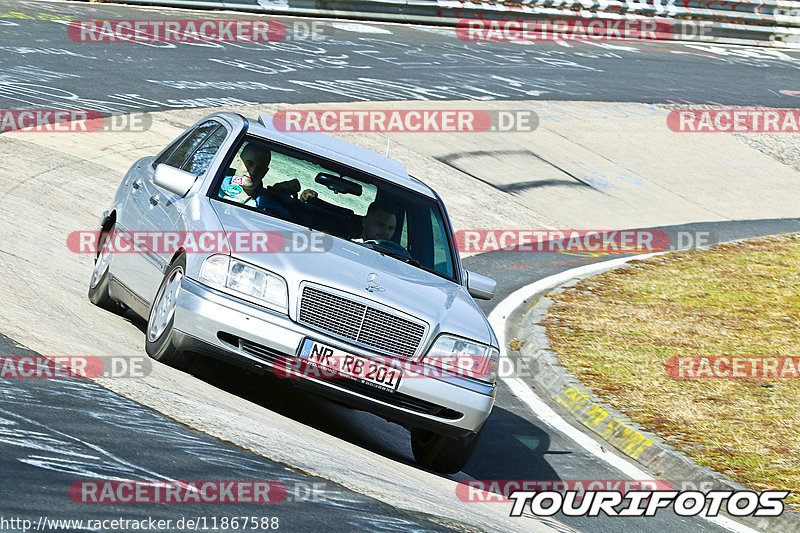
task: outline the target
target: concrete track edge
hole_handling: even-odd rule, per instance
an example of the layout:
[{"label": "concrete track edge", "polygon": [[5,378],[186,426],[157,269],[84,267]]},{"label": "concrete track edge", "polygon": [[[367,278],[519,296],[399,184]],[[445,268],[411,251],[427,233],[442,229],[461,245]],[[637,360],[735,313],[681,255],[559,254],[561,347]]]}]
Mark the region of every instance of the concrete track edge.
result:
[{"label": "concrete track edge", "polygon": [[[657,435],[644,431],[625,415],[602,400],[586,387],[561,364],[550,343],[543,322],[553,301],[548,297],[581,280],[626,265],[629,261],[645,259],[659,254],[648,254],[644,256],[634,256],[573,269],[539,281],[543,286],[520,305],[507,317],[507,323],[519,322],[519,326],[511,329],[511,333],[524,344],[519,351],[509,351],[508,344],[504,347],[509,357],[521,359],[533,382],[528,384],[532,389],[542,391],[577,423],[590,430],[616,449],[650,471],[660,473],[657,477],[673,484],[677,490],[682,490],[684,482],[690,490],[745,490],[751,490],[708,468],[698,465],[693,459],[678,451]],[[736,521],[764,531],[777,532],[800,532],[800,513],[788,510],[779,517],[735,517]]]}]

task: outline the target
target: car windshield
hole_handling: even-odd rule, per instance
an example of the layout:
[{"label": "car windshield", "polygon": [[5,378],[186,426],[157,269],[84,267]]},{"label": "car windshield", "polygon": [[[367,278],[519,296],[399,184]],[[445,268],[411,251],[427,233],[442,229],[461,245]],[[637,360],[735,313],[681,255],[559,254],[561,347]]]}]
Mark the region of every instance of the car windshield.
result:
[{"label": "car windshield", "polygon": [[210,196],[221,201],[259,212],[360,244],[382,254],[456,281],[452,244],[440,203],[434,199],[341,164],[284,146],[247,136],[227,167],[225,174],[211,192]]}]

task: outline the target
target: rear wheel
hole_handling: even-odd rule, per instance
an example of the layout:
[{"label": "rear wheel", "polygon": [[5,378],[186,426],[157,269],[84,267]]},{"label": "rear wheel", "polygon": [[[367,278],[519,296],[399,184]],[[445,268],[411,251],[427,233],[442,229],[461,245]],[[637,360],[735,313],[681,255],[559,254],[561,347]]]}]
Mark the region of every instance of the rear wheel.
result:
[{"label": "rear wheel", "polygon": [[175,314],[182,281],[185,273],[186,263],[186,256],[180,255],[172,264],[167,271],[158,290],[149,314],[146,332],[146,351],[150,357],[166,364],[178,367],[184,367],[187,361],[187,356],[174,345],[173,339]]},{"label": "rear wheel", "polygon": [[411,445],[414,457],[419,465],[441,473],[454,474],[462,470],[471,457],[483,433],[483,428],[478,432],[462,437],[450,437],[422,429],[411,429]]},{"label": "rear wheel", "polygon": [[89,286],[88,295],[89,300],[94,304],[107,310],[118,313],[123,311],[123,307],[111,298],[109,293],[110,275],[110,266],[112,255],[111,237],[112,233],[113,226],[102,230],[98,244],[98,251],[95,261]]}]

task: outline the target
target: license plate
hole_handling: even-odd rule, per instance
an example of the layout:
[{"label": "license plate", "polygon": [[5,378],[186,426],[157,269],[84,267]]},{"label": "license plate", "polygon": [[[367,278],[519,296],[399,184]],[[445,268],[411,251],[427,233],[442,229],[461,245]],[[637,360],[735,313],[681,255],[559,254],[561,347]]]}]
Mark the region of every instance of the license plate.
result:
[{"label": "license plate", "polygon": [[299,354],[300,359],[323,370],[325,374],[352,379],[379,389],[392,392],[396,391],[400,383],[402,374],[401,370],[379,361],[346,352],[337,348],[309,339],[305,339]]}]

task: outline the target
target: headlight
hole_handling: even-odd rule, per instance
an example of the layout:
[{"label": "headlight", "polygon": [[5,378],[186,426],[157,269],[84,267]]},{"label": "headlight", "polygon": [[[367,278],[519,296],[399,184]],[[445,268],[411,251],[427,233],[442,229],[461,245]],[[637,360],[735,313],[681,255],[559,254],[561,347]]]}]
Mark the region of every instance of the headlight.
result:
[{"label": "headlight", "polygon": [[199,277],[204,283],[247,300],[286,313],[288,309],[288,291],[286,282],[281,276],[224,255],[214,255],[207,258],[202,264]]},{"label": "headlight", "polygon": [[492,383],[496,380],[499,352],[496,348],[450,335],[441,335],[428,352],[424,359],[424,363],[458,375]]}]

